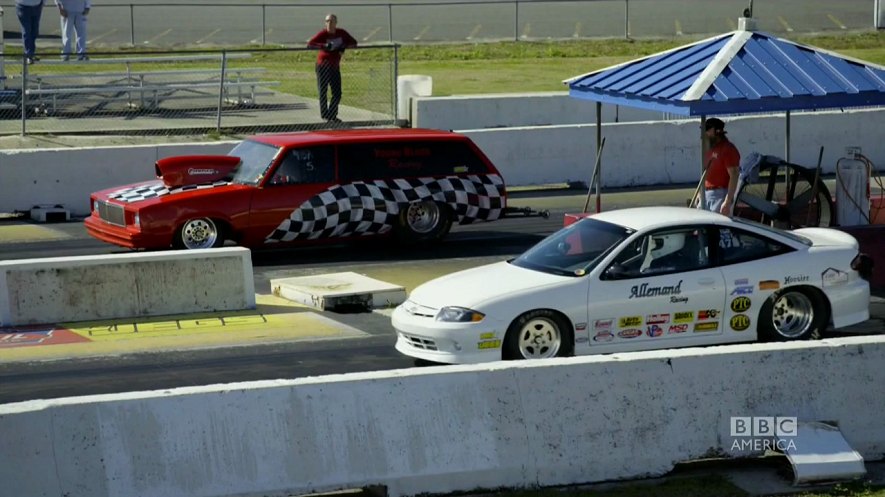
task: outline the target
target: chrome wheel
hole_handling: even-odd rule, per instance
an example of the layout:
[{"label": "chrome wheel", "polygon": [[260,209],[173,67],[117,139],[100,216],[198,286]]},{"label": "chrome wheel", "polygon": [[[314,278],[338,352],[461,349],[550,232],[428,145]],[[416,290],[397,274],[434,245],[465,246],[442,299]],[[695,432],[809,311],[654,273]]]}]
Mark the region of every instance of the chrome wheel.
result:
[{"label": "chrome wheel", "polygon": [[182,227],[180,231],[180,243],[183,248],[190,249],[202,249],[215,247],[220,243],[219,236],[219,231],[216,225],[211,219],[205,218],[200,218],[187,221]]},{"label": "chrome wheel", "polygon": [[562,335],[558,325],[552,320],[545,317],[534,317],[523,324],[519,330],[518,339],[518,349],[521,356],[526,359],[538,359],[556,357],[559,351],[562,343]]},{"label": "chrome wheel", "polygon": [[786,339],[797,339],[808,333],[814,321],[814,307],[811,300],[806,294],[796,291],[790,291],[777,297],[772,307],[771,320],[776,333]]},{"label": "chrome wheel", "polygon": [[406,213],[406,222],[410,230],[418,234],[427,234],[437,229],[440,222],[441,215],[439,206],[436,202],[430,201],[422,201],[424,202],[413,203],[408,206]]}]

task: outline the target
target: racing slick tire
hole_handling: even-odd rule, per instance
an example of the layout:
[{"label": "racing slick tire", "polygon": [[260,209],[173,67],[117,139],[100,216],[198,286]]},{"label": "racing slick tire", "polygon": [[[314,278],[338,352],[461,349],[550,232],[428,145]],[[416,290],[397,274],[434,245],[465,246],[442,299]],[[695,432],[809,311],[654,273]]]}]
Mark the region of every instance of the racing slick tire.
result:
[{"label": "racing slick tire", "polygon": [[411,203],[400,211],[396,233],[400,240],[407,243],[421,243],[441,240],[450,231],[452,224],[452,217],[448,206],[431,200],[426,200]]},{"label": "racing slick tire", "polygon": [[765,341],[788,341],[818,339],[826,328],[828,321],[828,307],[824,298],[815,290],[795,288],[787,288],[771,296],[763,305],[759,313],[758,328],[760,338]]},{"label": "racing slick tire", "polygon": [[503,347],[503,356],[504,360],[538,359],[567,356],[572,354],[571,346],[574,342],[567,321],[551,310],[534,310],[523,314],[511,323],[505,336]]},{"label": "racing slick tire", "polygon": [[176,232],[173,242],[173,247],[177,249],[186,249],[190,250],[197,249],[215,248],[223,245],[225,240],[223,226],[208,218],[197,218],[190,219],[183,223]]}]

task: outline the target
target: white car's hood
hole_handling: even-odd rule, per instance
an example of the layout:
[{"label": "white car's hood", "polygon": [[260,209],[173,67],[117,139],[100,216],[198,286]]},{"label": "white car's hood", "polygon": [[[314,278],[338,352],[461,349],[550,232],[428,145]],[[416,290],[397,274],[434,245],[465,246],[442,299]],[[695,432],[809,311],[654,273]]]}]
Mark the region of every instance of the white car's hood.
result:
[{"label": "white car's hood", "polygon": [[450,274],[430,281],[412,290],[409,300],[420,305],[436,309],[446,306],[458,306],[473,308],[493,298],[500,297],[529,289],[536,289],[549,285],[573,280],[573,278],[521,268],[505,262],[499,262]]}]

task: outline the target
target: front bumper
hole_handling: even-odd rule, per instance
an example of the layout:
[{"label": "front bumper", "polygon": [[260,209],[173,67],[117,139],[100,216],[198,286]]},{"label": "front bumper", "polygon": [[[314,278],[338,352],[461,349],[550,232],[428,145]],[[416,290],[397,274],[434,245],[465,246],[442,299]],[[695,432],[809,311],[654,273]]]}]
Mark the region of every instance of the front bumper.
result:
[{"label": "front bumper", "polygon": [[99,218],[94,213],[84,220],[84,225],[88,234],[93,237],[102,241],[123,247],[134,249],[165,248],[170,246],[170,239],[165,236],[148,235],[130,226],[125,227],[111,224]]},{"label": "front bumper", "polygon": [[408,356],[433,362],[452,364],[466,364],[498,361],[502,359],[502,348],[507,327],[503,328],[488,317],[481,322],[475,323],[448,323],[436,321],[433,317],[411,314],[401,305],[394,310],[392,317],[392,324],[397,333],[396,349],[401,353]]}]

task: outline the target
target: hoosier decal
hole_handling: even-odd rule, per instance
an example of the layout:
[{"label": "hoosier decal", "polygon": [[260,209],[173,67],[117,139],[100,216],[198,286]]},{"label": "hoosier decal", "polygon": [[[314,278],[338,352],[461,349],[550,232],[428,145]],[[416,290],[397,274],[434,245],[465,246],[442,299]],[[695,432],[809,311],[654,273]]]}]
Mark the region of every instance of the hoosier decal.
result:
[{"label": "hoosier decal", "polygon": [[808,282],[810,279],[810,277],[806,275],[800,275],[796,276],[788,276],[784,277],[784,284],[786,285],[798,283]]},{"label": "hoosier decal", "polygon": [[681,294],[681,287],[682,279],[676,285],[668,286],[651,286],[647,283],[632,286],[631,290],[630,299],[637,298],[645,298],[661,296],[676,295]]}]

